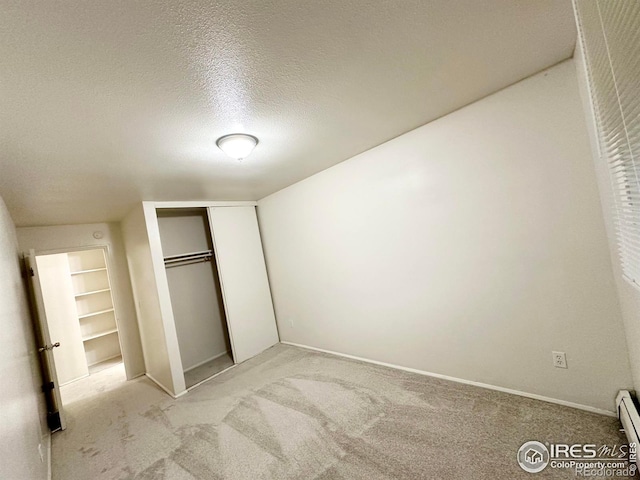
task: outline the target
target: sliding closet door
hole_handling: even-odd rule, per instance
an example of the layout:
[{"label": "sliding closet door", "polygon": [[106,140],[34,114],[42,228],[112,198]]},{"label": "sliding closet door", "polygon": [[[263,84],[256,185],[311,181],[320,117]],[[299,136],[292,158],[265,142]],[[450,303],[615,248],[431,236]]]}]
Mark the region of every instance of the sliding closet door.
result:
[{"label": "sliding closet door", "polygon": [[236,364],[256,355],[279,341],[256,215],[255,206],[234,206],[232,207],[210,207],[209,212],[213,238],[223,296]]}]

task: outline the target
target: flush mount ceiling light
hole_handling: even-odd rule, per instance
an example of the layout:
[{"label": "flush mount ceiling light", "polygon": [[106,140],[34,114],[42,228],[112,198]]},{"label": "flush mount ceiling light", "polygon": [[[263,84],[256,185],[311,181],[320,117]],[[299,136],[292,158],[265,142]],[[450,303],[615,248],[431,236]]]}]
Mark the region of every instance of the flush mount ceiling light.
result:
[{"label": "flush mount ceiling light", "polygon": [[247,157],[253,150],[259,142],[257,137],[247,134],[241,134],[231,134],[222,136],[216,141],[216,145],[225,153],[234,159],[241,160]]}]

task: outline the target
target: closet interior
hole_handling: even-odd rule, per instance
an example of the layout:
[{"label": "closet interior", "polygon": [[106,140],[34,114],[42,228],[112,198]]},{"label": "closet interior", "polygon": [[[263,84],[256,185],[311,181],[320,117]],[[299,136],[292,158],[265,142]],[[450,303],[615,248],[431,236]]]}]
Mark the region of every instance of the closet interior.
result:
[{"label": "closet interior", "polygon": [[160,208],[156,211],[165,268],[181,361],[184,374],[185,387],[189,388],[210,377],[232,366],[234,362],[218,270],[207,212],[207,208],[190,208],[172,209]]}]

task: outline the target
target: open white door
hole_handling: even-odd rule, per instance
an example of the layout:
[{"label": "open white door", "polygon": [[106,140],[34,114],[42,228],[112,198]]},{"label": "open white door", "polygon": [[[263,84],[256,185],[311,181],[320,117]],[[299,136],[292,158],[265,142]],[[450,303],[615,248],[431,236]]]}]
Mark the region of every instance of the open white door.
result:
[{"label": "open white door", "polygon": [[56,340],[51,339],[47,322],[35,255],[35,250],[30,250],[29,254],[25,254],[24,258],[26,267],[30,298],[34,317],[36,339],[42,368],[43,382],[43,391],[45,395],[48,411],[48,418],[49,428],[53,431],[62,430],[66,428],[54,358],[52,350],[60,345]]},{"label": "open white door", "polygon": [[270,290],[255,209],[253,206],[231,206],[229,207],[209,207],[209,219],[229,330],[235,362],[239,363],[254,356],[279,342]]}]

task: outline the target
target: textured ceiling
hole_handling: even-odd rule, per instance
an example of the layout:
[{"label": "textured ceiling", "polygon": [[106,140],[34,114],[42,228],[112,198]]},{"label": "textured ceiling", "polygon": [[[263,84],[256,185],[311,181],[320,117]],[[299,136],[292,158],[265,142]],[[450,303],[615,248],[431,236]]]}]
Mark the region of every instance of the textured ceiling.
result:
[{"label": "textured ceiling", "polygon": [[[0,192],[18,226],[120,220],[138,200],[257,199],[491,93],[571,56],[576,36],[570,0],[358,0],[114,1],[0,1]],[[260,137],[260,146],[242,164],[228,158],[214,146],[217,136],[242,130]]]}]

